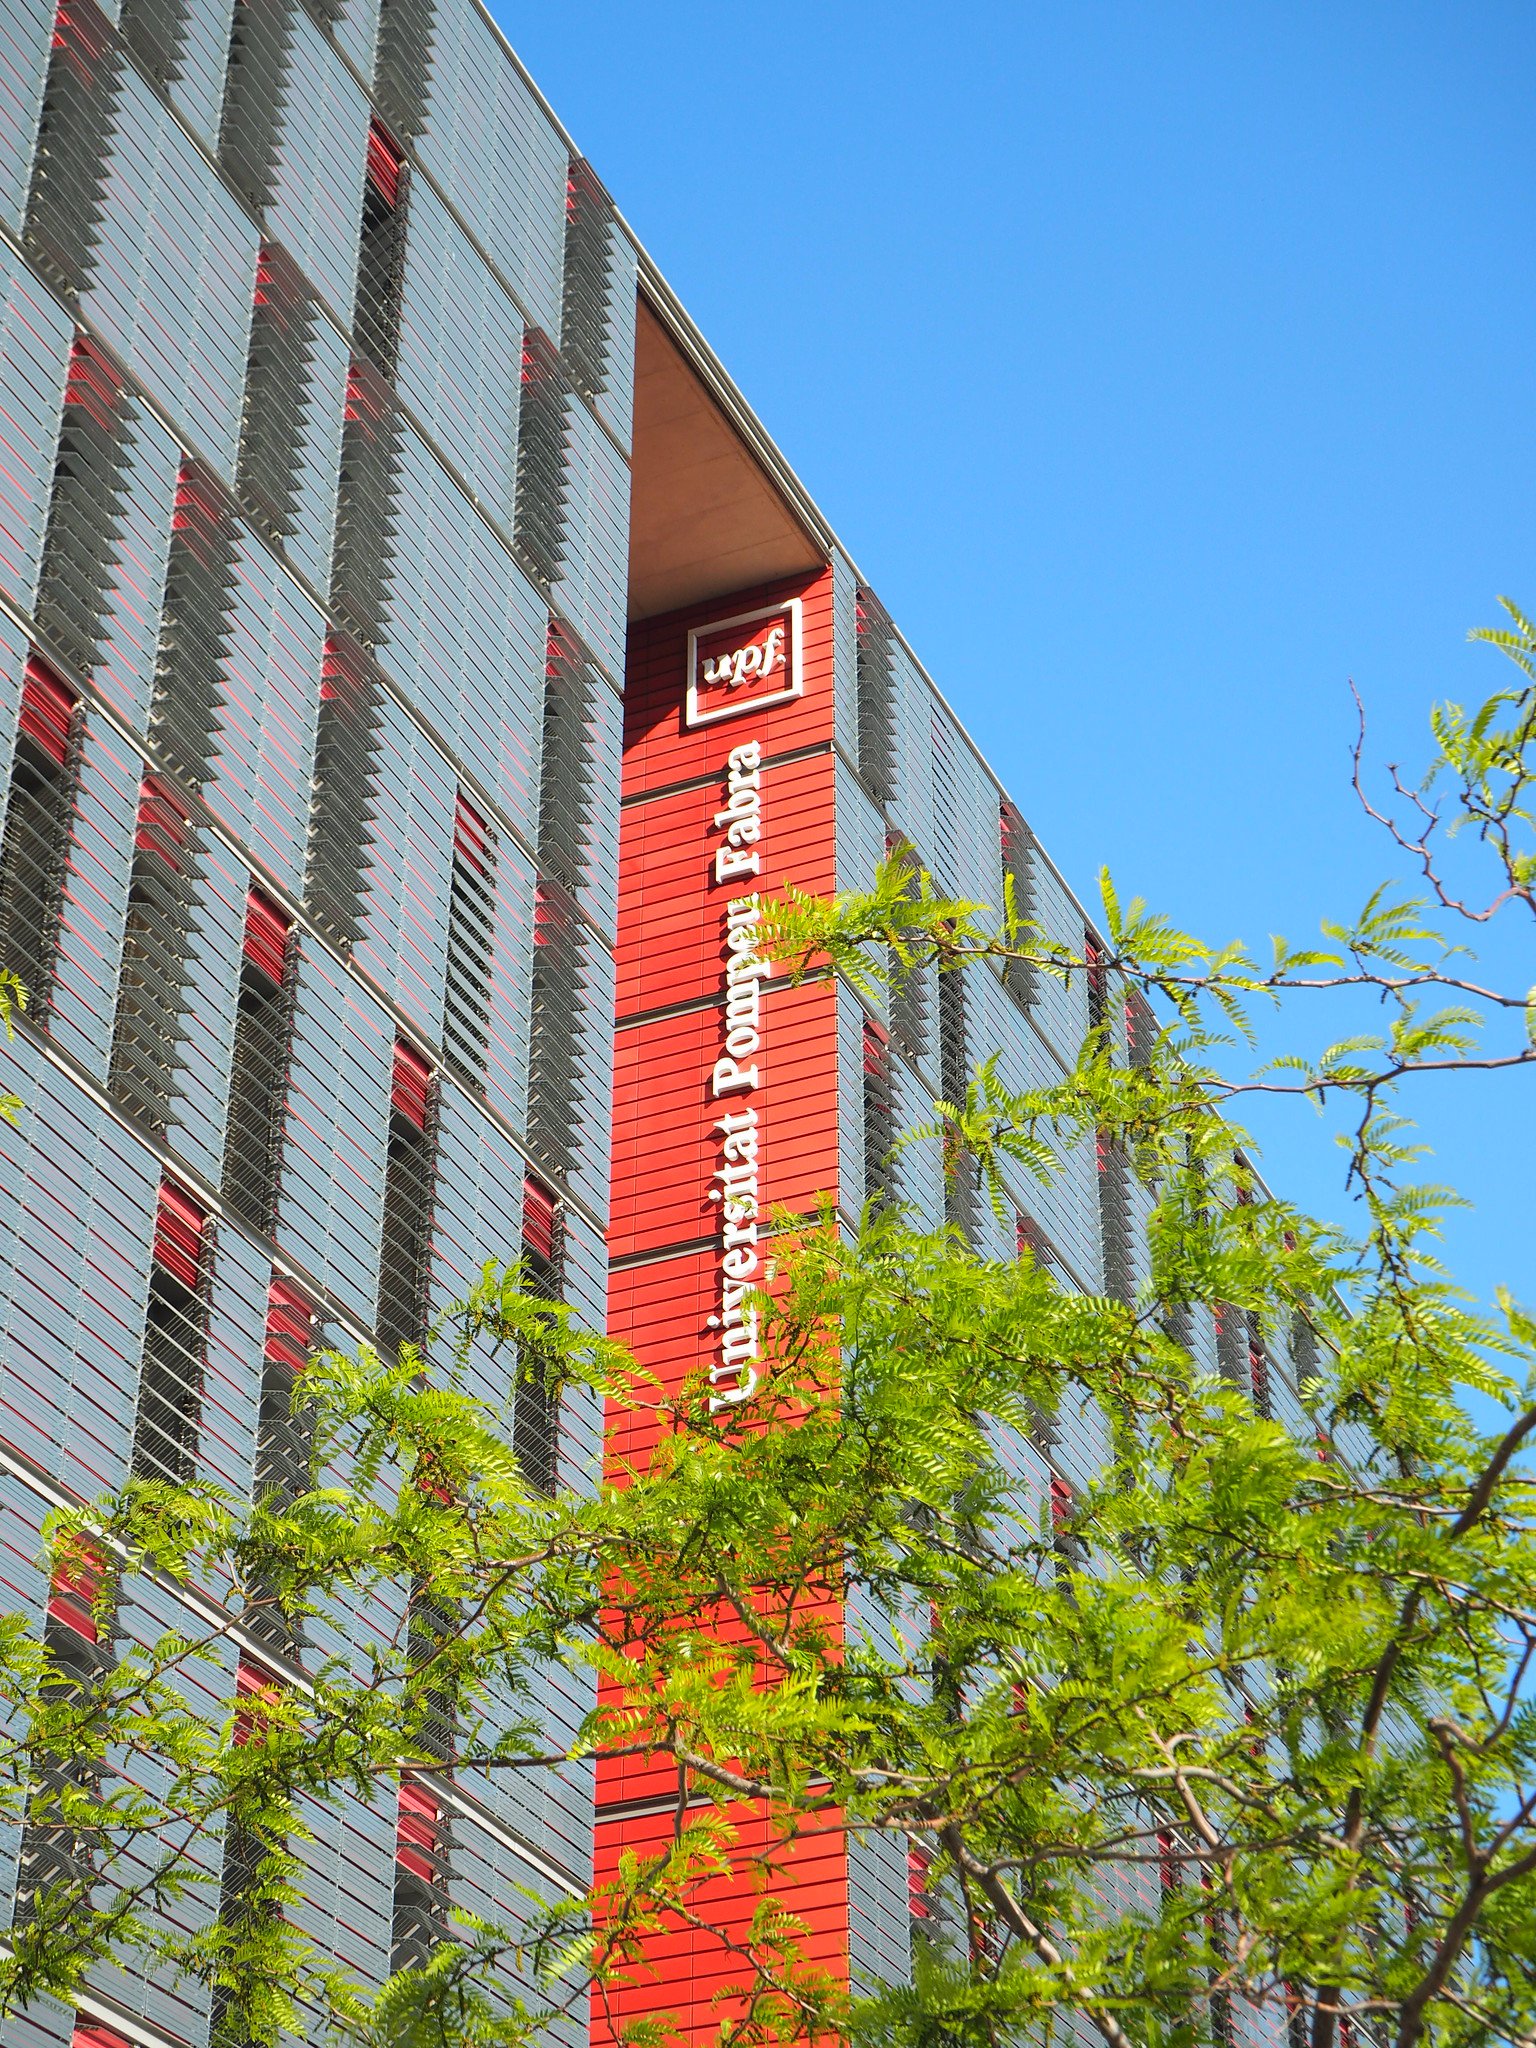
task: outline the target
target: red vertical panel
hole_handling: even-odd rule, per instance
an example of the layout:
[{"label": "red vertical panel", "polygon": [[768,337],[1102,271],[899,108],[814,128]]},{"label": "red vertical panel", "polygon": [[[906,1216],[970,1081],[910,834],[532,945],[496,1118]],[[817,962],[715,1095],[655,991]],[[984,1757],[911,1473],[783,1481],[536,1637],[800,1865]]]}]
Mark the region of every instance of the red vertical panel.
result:
[{"label": "red vertical panel", "polygon": [[[830,577],[823,573],[724,598],[632,628],[626,680],[626,735],[617,945],[619,1034],[616,1040],[609,1327],[673,1393],[718,1358],[723,1212],[717,1199],[724,1113],[753,1109],[758,1217],[779,1203],[804,1211],[838,1187],[837,1001],[831,985],[759,978],[754,1030],[761,1041],[751,1093],[715,1094],[713,1066],[722,1055],[729,962],[727,901],[787,884],[823,892],[836,880]],[[835,1821],[791,1845],[770,1842],[765,1811],[746,1805],[732,1814],[742,1830],[731,1875],[706,1887],[695,1903],[701,1917],[740,1938],[766,1889],[809,1924],[809,1959],[838,1975],[847,1973],[848,1859]],[[609,2024],[675,2010],[682,2041],[715,2039],[741,2008],[719,1994],[740,1981],[740,1962],[717,1938],[679,1922],[646,1946],[659,1979],[621,1990],[592,2011],[594,2040],[609,2039]],[[675,1771],[627,1758],[599,1764],[598,1877],[614,1874],[621,1850],[659,1851],[671,1831],[671,1815],[635,1811],[675,1789]],[[652,1413],[611,1415],[613,1458],[644,1465],[660,1427]],[[699,727],[686,722],[690,631],[698,635],[694,673],[701,708],[751,707]],[[731,838],[731,756],[758,779],[741,799],[754,829]],[[789,600],[798,600],[799,650],[772,638]],[[757,858],[716,879],[715,854],[727,843]],[[783,695],[797,650],[804,694]],[[725,1640],[740,1631],[735,1616],[708,1620]]]}]

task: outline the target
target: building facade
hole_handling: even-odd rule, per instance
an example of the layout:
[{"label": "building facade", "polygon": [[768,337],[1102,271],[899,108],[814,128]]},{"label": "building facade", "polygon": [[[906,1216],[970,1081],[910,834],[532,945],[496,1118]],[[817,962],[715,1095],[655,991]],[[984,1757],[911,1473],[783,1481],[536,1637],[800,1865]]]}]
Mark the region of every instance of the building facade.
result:
[{"label": "building facade", "polygon": [[[101,1652],[79,1600],[38,1566],[46,1512],[141,1476],[205,1476],[246,1497],[300,1470],[286,1399],[310,1347],[410,1339],[493,1258],[521,1254],[589,1327],[607,1326],[672,1381],[706,1362],[724,1406],[751,1398],[757,1344],[740,1296],[757,1268],[757,1210],[831,1195],[850,1217],[877,1186],[999,1256],[1026,1242],[1072,1285],[1127,1294],[1137,1283],[1141,1191],[1111,1150],[1084,1148],[1051,1192],[1021,1191],[1014,1233],[930,1150],[887,1151],[994,1048],[1015,1084],[1068,1065],[1103,995],[1017,974],[908,989],[887,1015],[833,982],[789,989],[754,942],[758,891],[859,886],[895,850],[961,893],[999,903],[1005,878],[1052,937],[1082,941],[1082,911],[492,25],[471,0],[0,0],[0,959],[30,990],[0,1075],[23,1107],[0,1131],[0,1532],[7,1600],[83,1669]],[[539,1791],[466,1773],[351,1802],[309,1850],[303,1924],[369,1983],[423,1951],[456,1907],[497,1917],[517,1888],[560,1897],[657,1825],[657,1789],[632,1773],[576,1771]],[[887,1850],[809,1853],[799,1894],[823,1954],[861,1976],[902,1975],[922,1889]],[[76,2014],[48,2008],[5,2021],[6,2040],[38,2048],[87,2036],[203,2048],[219,2018],[198,1986],[100,1971]],[[603,1418],[572,1398],[555,1414],[486,1362],[480,1385],[529,1471],[578,1486],[596,1482]],[[8,1914],[47,1882],[64,1850],[13,1828],[0,1842]],[[712,2033],[710,1964],[680,1941],[656,1997]],[[383,1605],[329,1617],[309,1649],[361,1658],[404,1619]],[[1017,1456],[1047,1497],[1093,1459],[1085,1429]],[[303,1648],[234,1634],[222,1699]],[[173,1595],[128,1585],[116,1625],[131,1640],[176,1623]],[[591,1704],[577,1679],[551,1671],[541,1709],[556,1743]],[[1247,1333],[1199,1329],[1195,1345],[1242,1363]]]}]

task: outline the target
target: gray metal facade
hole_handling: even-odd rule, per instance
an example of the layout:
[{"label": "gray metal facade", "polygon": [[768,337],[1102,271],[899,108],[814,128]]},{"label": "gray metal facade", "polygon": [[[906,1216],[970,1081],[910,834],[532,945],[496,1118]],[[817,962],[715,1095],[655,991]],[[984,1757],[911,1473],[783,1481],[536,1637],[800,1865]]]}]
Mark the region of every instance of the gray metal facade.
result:
[{"label": "gray metal facade", "polygon": [[[122,1484],[142,1429],[159,1190],[169,1181],[206,1212],[187,1454],[196,1472],[248,1494],[262,1460],[261,1374],[274,1280],[313,1306],[316,1335],[346,1345],[378,1331],[391,1209],[392,1074],[400,1040],[432,1069],[421,1314],[458,1298],[488,1259],[517,1252],[529,1175],[557,1199],[562,1288],[588,1326],[602,1325],[634,312],[641,253],[472,0],[24,0],[0,0],[0,771],[9,774],[31,659],[77,700],[66,753],[36,803],[68,800],[60,859],[15,918],[51,919],[34,1008],[0,1052],[0,1083],[23,1099],[20,1127],[0,1126],[0,1573],[12,1604],[45,1625],[38,1531],[49,1505]],[[1065,944],[1082,942],[1084,916],[847,559],[837,552],[838,866],[852,887],[898,842],[959,893],[1001,903],[1006,859],[1024,907]],[[857,1190],[882,1149],[865,1116],[917,1124],[960,1068],[999,1048],[1005,1080],[1041,1079],[1070,1065],[1089,1021],[1085,990],[1001,975],[952,994],[918,987],[879,1025],[890,1034],[884,1108],[866,1084],[866,1012],[842,991],[842,1186]],[[591,1781],[581,1770],[535,1789],[509,1775],[438,1788],[452,1815],[454,1901],[499,1916],[521,1888],[580,1888],[590,1865]],[[1144,1273],[1144,1189],[1084,1146],[1053,1189],[1016,1189],[1018,1212],[1071,1285],[1127,1293]],[[351,1804],[312,1851],[304,1924],[369,1982],[391,1967],[394,1794]],[[263,993],[283,1055],[270,1189],[231,1180],[230,1134],[241,1091],[260,1090],[246,934],[254,886],[292,928],[279,981]],[[883,1850],[855,1848],[850,1887],[856,1970],[886,1978],[908,1967],[907,1872]],[[100,1971],[87,2012],[146,2042],[208,2040],[206,1992]],[[1012,1257],[1019,1241],[980,1199],[961,1207],[932,1146],[903,1153],[892,1191],[930,1222],[960,1221],[983,1253]],[[1096,1450],[1088,1417],[1010,1450],[1026,1497],[1085,1477]],[[356,1657],[401,1619],[382,1608],[328,1617],[314,1647]],[[149,1585],[129,1589],[119,1619],[130,1638],[175,1623],[175,1600]],[[591,1481],[598,1417],[566,1413],[563,1475]],[[172,879],[145,853],[147,788],[178,823]],[[588,1703],[568,1674],[549,1672],[542,1706],[556,1741]],[[50,2009],[4,2023],[6,2042],[65,2043],[73,2015]],[[516,1423],[504,1369],[485,1363],[477,1387]],[[0,1889],[13,1895],[20,1840],[0,1840]],[[466,808],[483,836],[481,855],[457,859]],[[1198,1357],[1219,1363],[1209,1317],[1191,1333]]]}]

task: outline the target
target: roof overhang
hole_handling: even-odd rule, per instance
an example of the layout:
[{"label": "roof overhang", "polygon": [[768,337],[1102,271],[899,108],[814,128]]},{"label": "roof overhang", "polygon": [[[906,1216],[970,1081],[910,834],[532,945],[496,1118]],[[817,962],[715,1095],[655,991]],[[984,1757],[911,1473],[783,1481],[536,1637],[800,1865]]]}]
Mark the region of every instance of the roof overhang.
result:
[{"label": "roof overhang", "polygon": [[813,513],[795,502],[803,494],[787,468],[781,480],[751,443],[758,436],[776,453],[708,356],[689,349],[691,323],[674,321],[671,308],[641,290],[637,317],[629,571],[629,617],[649,617],[819,567],[829,559],[829,537],[818,533]]}]

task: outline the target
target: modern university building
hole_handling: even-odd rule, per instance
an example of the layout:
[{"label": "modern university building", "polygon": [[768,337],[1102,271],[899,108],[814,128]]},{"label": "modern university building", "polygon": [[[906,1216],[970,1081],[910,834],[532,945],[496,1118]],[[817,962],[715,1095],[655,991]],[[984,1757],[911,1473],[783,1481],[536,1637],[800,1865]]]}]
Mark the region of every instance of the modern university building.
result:
[{"label": "modern university building", "polygon": [[[1016,973],[912,989],[885,1015],[830,980],[790,988],[757,946],[755,890],[859,886],[898,847],[960,893],[1000,903],[1006,874],[1050,935],[1080,945],[1085,917],[840,545],[475,0],[0,0],[0,958],[33,992],[2,1061],[21,1122],[0,1127],[0,1537],[7,1599],[85,1670],[100,1653],[88,1609],[38,1567],[43,1516],[138,1475],[207,1476],[240,1493],[281,1483],[295,1456],[287,1399],[310,1346],[411,1338],[493,1258],[522,1253],[589,1326],[607,1326],[671,1383],[707,1364],[720,1404],[749,1399],[761,1362],[740,1294],[759,1269],[758,1214],[829,1193],[851,1217],[882,1178],[924,1218],[955,1221],[991,1256],[1028,1242],[1072,1286],[1128,1294],[1140,1269],[1140,1188],[1114,1150],[1086,1148],[1053,1192],[1021,1194],[1015,1236],[930,1150],[886,1151],[994,1047],[1015,1080],[1061,1071],[1105,996]],[[618,1766],[532,1791],[501,1779],[443,1776],[353,1803],[310,1849],[303,1923],[367,1982],[420,1952],[456,1907],[502,1917],[520,1887],[555,1897],[668,1825],[672,1792]],[[803,1859],[795,1898],[834,1968],[899,1978],[926,1899],[901,1859],[833,1841]],[[5,2022],[7,2043],[204,2048],[212,2022],[206,1990],[101,1970],[74,2014],[50,2007]],[[513,1395],[485,1384],[529,1470],[592,1484],[602,1418]],[[714,1961],[680,1932],[655,1996],[713,2035]],[[53,1846],[12,1828],[0,1840],[5,1912],[49,1880]],[[1065,1496],[1093,1449],[1070,1434],[1017,1456],[1041,1494]],[[223,1697],[282,1668],[283,1646],[234,1631]],[[126,1586],[117,1625],[128,1638],[175,1623],[164,1587]],[[577,1681],[552,1678],[542,1709],[556,1744],[590,1705]],[[358,1653],[398,1614],[343,1614],[316,1650]],[[1247,1331],[1208,1329],[1199,1342],[1247,1369]]]}]

